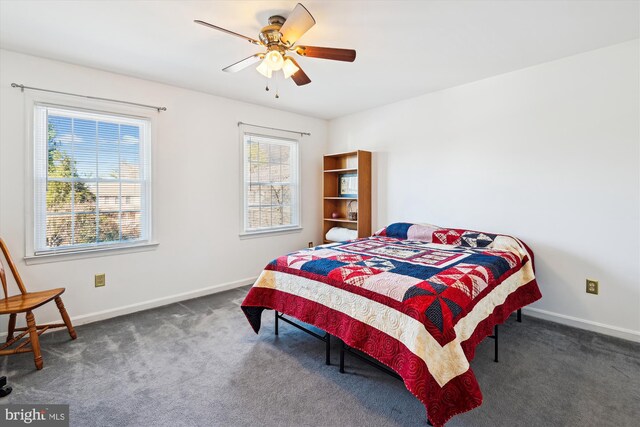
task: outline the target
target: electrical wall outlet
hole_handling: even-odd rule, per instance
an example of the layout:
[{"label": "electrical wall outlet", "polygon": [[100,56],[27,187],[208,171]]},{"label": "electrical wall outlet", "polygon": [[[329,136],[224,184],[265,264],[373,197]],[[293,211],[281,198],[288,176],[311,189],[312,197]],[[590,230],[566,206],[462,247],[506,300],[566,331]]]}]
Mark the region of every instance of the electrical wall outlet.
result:
[{"label": "electrical wall outlet", "polygon": [[96,274],[95,277],[95,287],[102,287],[106,285],[106,274]]},{"label": "electrical wall outlet", "polygon": [[309,248],[313,248],[313,243],[311,240],[309,243],[308,241],[308,246]]},{"label": "electrical wall outlet", "polygon": [[598,295],[599,287],[599,282],[596,280],[590,279],[586,279],[586,292],[590,294]]}]

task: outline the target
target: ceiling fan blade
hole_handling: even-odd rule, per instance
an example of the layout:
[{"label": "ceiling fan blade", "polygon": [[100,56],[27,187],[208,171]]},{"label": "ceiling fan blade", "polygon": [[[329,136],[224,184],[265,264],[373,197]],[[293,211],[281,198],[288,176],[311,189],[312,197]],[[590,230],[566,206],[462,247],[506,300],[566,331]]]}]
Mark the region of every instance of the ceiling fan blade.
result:
[{"label": "ceiling fan blade", "polygon": [[303,46],[299,46],[294,49],[299,55],[303,56],[333,60],[352,62],[356,59],[356,51],[352,49],[330,48],[325,47]]},{"label": "ceiling fan blade", "polygon": [[316,22],[312,15],[309,12],[302,4],[298,3],[293,10],[280,29],[280,33],[282,34],[281,41],[290,46],[294,44],[297,40],[313,26]]},{"label": "ceiling fan blade", "polygon": [[264,53],[259,53],[254,55],[253,55],[235,63],[223,69],[223,71],[228,72],[234,73],[239,71],[252,65],[258,62],[264,58]]},{"label": "ceiling fan blade", "polygon": [[240,34],[217,26],[200,20],[194,20],[195,23],[214,29],[232,35],[242,38],[248,41],[253,44],[259,45],[263,45],[260,41],[251,38]]},{"label": "ceiling fan blade", "polygon": [[295,59],[289,57],[288,59],[290,59],[298,69],[298,71],[294,73],[291,77],[292,79],[298,86],[302,86],[310,83],[311,81],[310,79],[295,60]]}]

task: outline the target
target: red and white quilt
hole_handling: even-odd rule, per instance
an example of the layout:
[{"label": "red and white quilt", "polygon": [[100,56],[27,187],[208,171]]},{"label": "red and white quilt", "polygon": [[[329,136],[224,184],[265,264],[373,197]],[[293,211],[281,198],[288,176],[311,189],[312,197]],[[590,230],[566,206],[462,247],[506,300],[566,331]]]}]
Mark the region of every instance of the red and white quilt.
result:
[{"label": "red and white quilt", "polygon": [[348,345],[373,357],[399,374],[409,390],[425,405],[429,419],[436,426],[441,426],[454,415],[473,409],[482,403],[482,394],[470,366],[476,346],[493,331],[494,325],[502,323],[516,310],[541,298],[534,274],[532,253],[521,241],[509,236],[407,223],[395,223],[368,238],[319,246],[279,257],[268,264],[244,300],[242,308],[254,330],[259,332],[262,310],[273,309],[315,326],[341,339]]}]

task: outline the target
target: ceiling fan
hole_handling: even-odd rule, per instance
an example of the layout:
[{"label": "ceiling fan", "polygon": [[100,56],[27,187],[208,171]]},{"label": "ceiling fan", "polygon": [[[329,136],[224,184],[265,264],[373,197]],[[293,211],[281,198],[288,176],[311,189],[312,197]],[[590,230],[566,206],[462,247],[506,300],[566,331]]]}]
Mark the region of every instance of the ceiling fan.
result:
[{"label": "ceiling fan", "polygon": [[261,29],[258,39],[254,39],[200,20],[194,20],[195,23],[224,32],[228,34],[242,38],[253,44],[266,48],[266,52],[257,53],[231,65],[222,70],[226,72],[237,72],[258,62],[257,71],[266,77],[271,78],[275,72],[282,70],[285,78],[291,77],[298,87],[312,82],[294,59],[287,54],[294,52],[301,56],[351,62],[356,59],[356,50],[296,45],[296,43],[316,22],[314,18],[302,4],[298,3],[287,19],[279,15],[272,16],[268,19],[269,24]]}]

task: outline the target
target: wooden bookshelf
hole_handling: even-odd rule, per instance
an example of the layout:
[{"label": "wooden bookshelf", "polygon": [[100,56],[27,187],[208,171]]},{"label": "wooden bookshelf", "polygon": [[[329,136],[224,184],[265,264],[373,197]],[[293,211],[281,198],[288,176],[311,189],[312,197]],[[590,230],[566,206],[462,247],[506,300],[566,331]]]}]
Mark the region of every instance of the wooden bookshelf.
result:
[{"label": "wooden bookshelf", "polygon": [[[367,237],[371,235],[371,152],[360,150],[348,152],[324,155],[323,162],[323,216],[322,227],[324,243],[329,243],[324,236],[333,227],[342,227],[357,230],[357,237]],[[339,195],[339,181],[342,174],[356,174],[358,179],[357,195],[344,197]],[[348,216],[349,202],[357,202],[357,220],[350,220]],[[338,218],[331,217],[334,212],[338,212]]]}]

